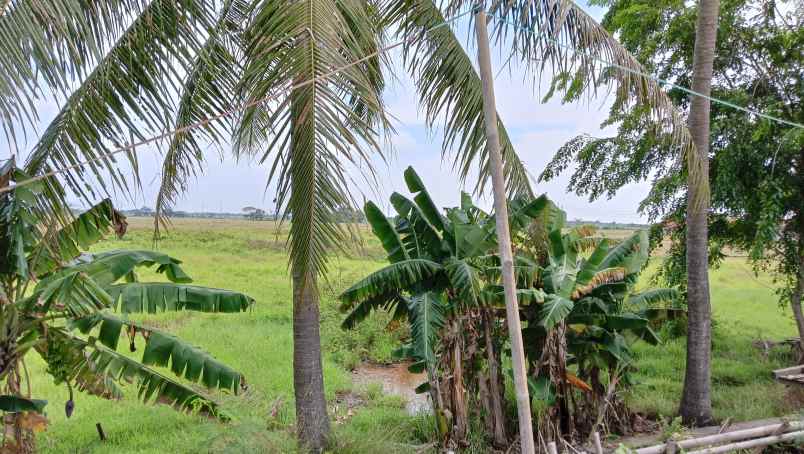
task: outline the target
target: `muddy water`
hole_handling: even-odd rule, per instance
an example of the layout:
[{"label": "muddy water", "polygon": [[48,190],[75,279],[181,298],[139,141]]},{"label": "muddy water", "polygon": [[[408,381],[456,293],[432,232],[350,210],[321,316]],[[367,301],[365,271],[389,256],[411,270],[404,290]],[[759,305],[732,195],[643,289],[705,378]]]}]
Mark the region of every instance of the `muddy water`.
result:
[{"label": "muddy water", "polygon": [[426,374],[416,374],[408,371],[409,363],[397,363],[389,365],[369,364],[360,364],[353,372],[352,378],[355,384],[364,386],[373,383],[380,384],[384,393],[399,396],[405,399],[407,412],[412,415],[424,412],[430,412],[431,409],[428,394],[416,394],[415,388],[426,381]]}]

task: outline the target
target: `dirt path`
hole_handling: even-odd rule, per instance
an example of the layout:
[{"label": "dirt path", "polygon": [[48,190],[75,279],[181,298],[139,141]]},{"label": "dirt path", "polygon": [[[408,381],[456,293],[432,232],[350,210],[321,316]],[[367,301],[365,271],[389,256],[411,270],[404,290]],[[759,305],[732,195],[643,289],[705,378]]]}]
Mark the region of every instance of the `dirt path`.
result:
[{"label": "dirt path", "polygon": [[416,394],[415,388],[426,381],[426,374],[416,374],[408,371],[409,363],[399,363],[388,365],[370,364],[366,363],[358,366],[352,373],[353,382],[358,385],[365,386],[373,383],[382,385],[383,393],[400,396],[405,399],[407,412],[412,415],[430,411],[430,405],[427,394]]}]

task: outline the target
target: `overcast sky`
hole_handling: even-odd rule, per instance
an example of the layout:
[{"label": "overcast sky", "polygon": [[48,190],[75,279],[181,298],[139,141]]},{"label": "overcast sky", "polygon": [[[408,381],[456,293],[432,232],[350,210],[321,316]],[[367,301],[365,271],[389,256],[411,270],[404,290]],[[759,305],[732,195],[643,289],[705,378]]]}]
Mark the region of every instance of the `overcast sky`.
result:
[{"label": "overcast sky", "polygon": [[[542,105],[538,86],[518,67],[500,71],[495,81],[497,107],[518,153],[533,176],[537,176],[559,147],[568,140],[581,133],[600,135],[599,125],[606,117],[610,100],[598,100],[581,104],[563,105],[556,100]],[[366,197],[387,208],[388,197],[393,191],[406,192],[402,177],[403,170],[410,165],[414,166],[439,206],[453,206],[458,204],[461,186],[448,161],[441,162],[441,133],[429,133],[416,102],[411,80],[399,70],[398,80],[391,83],[385,98],[390,114],[396,118],[396,133],[387,151],[394,150],[388,165],[379,160],[375,163],[381,186],[375,190],[364,184],[356,184],[356,199]],[[188,192],[175,209],[189,211],[237,212],[247,205],[274,210],[273,189],[266,190],[267,168],[251,162],[236,162],[228,156],[221,160],[210,150],[205,173],[192,182]],[[570,219],[579,218],[590,220],[633,222],[646,221],[636,211],[638,203],[647,193],[649,185],[645,183],[625,187],[616,198],[589,203],[586,199],[565,192],[568,175],[547,184],[535,184],[536,193],[546,193],[566,211]],[[159,179],[159,152],[152,148],[142,148],[138,154],[141,166],[140,172],[144,188],[133,200],[115,197],[118,208],[153,206]],[[55,102],[41,104],[42,131],[59,108]],[[466,22],[458,25],[457,34],[465,42],[470,35]],[[604,11],[599,8],[588,8],[589,13],[599,19]],[[494,58],[495,71],[504,64],[500,58]],[[9,151],[0,151],[0,158],[6,158]],[[480,202],[487,207],[491,204],[489,198]],[[468,190],[472,189],[475,181],[467,181]],[[475,55],[473,46],[469,55]]]}]

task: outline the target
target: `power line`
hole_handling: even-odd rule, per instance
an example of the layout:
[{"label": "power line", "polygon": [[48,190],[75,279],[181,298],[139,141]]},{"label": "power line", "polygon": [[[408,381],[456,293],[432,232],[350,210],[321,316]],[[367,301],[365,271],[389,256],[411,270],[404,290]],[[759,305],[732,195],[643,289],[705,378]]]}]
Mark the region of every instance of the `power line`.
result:
[{"label": "power line", "polygon": [[[8,186],[0,188],[0,193],[10,192],[16,188],[30,184],[83,166],[90,163],[99,161],[107,157],[127,151],[136,151],[137,147],[151,144],[160,140],[204,126],[211,122],[274,99],[280,96],[285,91],[300,88],[330,77],[346,69],[366,61],[374,57],[387,52],[406,43],[412,43],[423,37],[426,33],[450,24],[462,17],[474,12],[476,8],[472,8],[423,31],[416,37],[407,38],[377,50],[361,58],[316,77],[297,84],[290,85],[274,94],[252,101],[204,119],[192,124],[134,143],[113,150],[88,160],[54,170]],[[804,129],[804,125],[759,112],[724,100],[700,93],[688,88],[650,74],[609,61],[560,42],[557,38],[545,36],[546,39],[561,47],[599,62],[680,90],[691,95],[705,98],[713,102],[763,118],[798,128]],[[528,28],[505,20],[489,13],[490,17],[522,30],[528,30]]]},{"label": "power line", "polygon": [[325,79],[353,66],[357,65],[386,52],[407,43],[412,43],[422,38],[426,33],[448,25],[468,14],[473,13],[475,9],[470,9],[440,23],[422,31],[417,37],[406,38],[372,52],[357,60],[341,66],[314,78],[279,89],[277,93],[252,101],[188,125],[118,148],[85,161],[81,161],[75,164],[56,169],[20,182],[0,188],[0,194],[12,191],[17,188],[81,167],[87,164],[99,161],[107,157],[127,151],[136,152],[137,147],[147,145],[206,125],[213,121],[226,117],[252,107],[275,99],[288,90],[298,89]]},{"label": "power line", "polygon": [[[545,39],[550,41],[558,46],[569,50],[574,53],[583,55],[599,62],[622,70],[637,75],[650,79],[662,85],[670,86],[691,95],[701,97],[713,102],[763,118],[797,128],[804,129],[804,124],[798,123],[763,113],[759,111],[753,110],[726,100],[717,98],[695,91],[691,89],[654,75],[630,68],[604,59],[575,48],[569,45],[562,43],[556,38],[545,36]],[[502,18],[489,14],[490,17],[512,26],[521,30],[527,31],[529,28],[508,21]]]}]

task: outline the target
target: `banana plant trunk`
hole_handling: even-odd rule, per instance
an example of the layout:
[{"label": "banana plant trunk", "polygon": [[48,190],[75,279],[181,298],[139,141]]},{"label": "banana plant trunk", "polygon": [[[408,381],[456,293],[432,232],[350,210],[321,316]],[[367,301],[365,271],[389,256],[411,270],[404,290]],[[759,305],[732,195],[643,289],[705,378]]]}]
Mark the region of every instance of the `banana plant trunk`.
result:
[{"label": "banana plant trunk", "polygon": [[[690,151],[693,155],[689,157],[686,258],[688,289],[688,330],[685,378],[680,409],[680,414],[685,424],[704,425],[712,421],[710,386],[711,340],[711,310],[708,273],[708,228],[709,188],[708,161],[710,134],[710,101],[701,96],[692,96],[688,122],[695,149]],[[710,94],[718,22],[719,0],[699,0],[693,66],[693,90],[706,96]]]},{"label": "banana plant trunk", "polygon": [[298,436],[301,444],[311,452],[322,452],[326,447],[330,427],[324,391],[319,324],[319,298],[316,275],[309,273],[305,275],[293,275],[293,321],[294,355],[293,359],[295,400]]},{"label": "banana plant trunk", "polygon": [[[22,412],[16,413],[8,413],[4,415],[4,442],[1,451],[5,453],[24,454],[31,454],[36,452],[35,436],[33,432],[25,423],[26,413]],[[7,380],[7,388],[8,394],[15,396],[22,396],[20,383],[21,379],[19,372],[20,362],[16,361],[9,372]]]},{"label": "banana plant trunk", "polygon": [[468,409],[466,399],[466,393],[464,383],[463,357],[464,347],[463,330],[458,316],[453,323],[452,334],[453,339],[451,357],[452,365],[451,369],[452,375],[451,381],[453,424],[454,431],[451,437],[460,445],[465,446],[469,426]]},{"label": "banana plant trunk", "polygon": [[506,315],[511,343],[511,352],[513,367],[514,382],[517,404],[521,453],[530,454],[535,452],[530,401],[527,382],[524,351],[513,267],[513,257],[510,236],[506,195],[497,118],[486,20],[485,5],[480,1],[476,6],[475,22],[478,50],[478,60],[483,92],[483,107],[487,149],[490,159],[495,214],[506,306]]},{"label": "banana plant trunk", "polygon": [[505,427],[505,419],[502,401],[503,395],[499,371],[500,367],[500,360],[495,351],[492,333],[492,326],[494,319],[491,310],[487,309],[483,311],[483,323],[486,353],[488,364],[489,391],[490,397],[490,411],[492,424],[493,444],[497,447],[504,447],[507,443],[507,437]]}]

